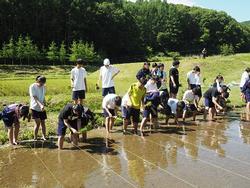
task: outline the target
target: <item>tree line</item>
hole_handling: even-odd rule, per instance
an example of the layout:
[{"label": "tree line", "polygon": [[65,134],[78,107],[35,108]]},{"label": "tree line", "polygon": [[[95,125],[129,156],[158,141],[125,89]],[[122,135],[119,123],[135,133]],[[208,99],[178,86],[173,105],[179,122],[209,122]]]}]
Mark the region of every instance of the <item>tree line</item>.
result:
[{"label": "tree line", "polygon": [[45,61],[65,63],[76,58],[80,57],[90,62],[98,62],[103,57],[107,57],[122,61],[132,60],[134,58],[143,59],[153,55],[162,54],[166,55],[173,52],[178,52],[183,55],[190,54],[197,54],[205,47],[210,54],[216,54],[221,53],[222,49],[229,49],[234,52],[250,52],[250,29],[242,25],[224,12],[195,7],[189,7],[182,5],[177,5],[169,4],[165,1],[155,0],[138,0],[135,3],[123,0],[35,0],[31,1],[23,0],[0,0],[0,26],[1,62],[12,63],[29,63],[32,61],[38,62]]}]

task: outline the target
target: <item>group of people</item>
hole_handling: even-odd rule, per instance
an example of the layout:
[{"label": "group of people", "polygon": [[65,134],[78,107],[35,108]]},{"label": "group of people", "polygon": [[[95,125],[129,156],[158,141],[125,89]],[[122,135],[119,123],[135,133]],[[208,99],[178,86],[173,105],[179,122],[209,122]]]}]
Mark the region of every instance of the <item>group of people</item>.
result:
[{"label": "group of people", "polygon": [[[158,125],[158,111],[161,110],[166,116],[166,125],[170,117],[174,117],[175,123],[179,127],[180,123],[177,118],[182,118],[184,124],[188,114],[192,114],[194,122],[195,121],[197,112],[203,112],[205,121],[207,118],[207,114],[209,114],[209,120],[213,120],[216,113],[225,109],[225,101],[229,96],[229,89],[223,82],[223,77],[219,74],[215,79],[214,83],[204,94],[205,108],[203,111],[199,104],[202,97],[201,85],[200,66],[195,66],[191,71],[187,73],[187,88],[181,100],[177,99],[178,90],[181,85],[179,81],[179,73],[178,69],[181,62],[175,60],[170,68],[168,77],[163,63],[156,64],[155,62],[150,70],[150,62],[144,62],[142,69],[137,73],[136,77],[138,81],[132,84],[125,95],[122,98],[112,92],[104,96],[102,106],[106,120],[105,123],[108,134],[112,128],[115,119],[117,115],[117,111],[121,108],[123,123],[123,133],[127,135],[127,127],[130,122],[133,126],[135,134],[144,135],[144,128],[148,121],[151,121],[152,126],[157,129]],[[138,128],[141,113],[142,114],[142,118],[139,129]],[[166,85],[168,81],[169,86]]]},{"label": "group of people", "polygon": [[[116,94],[114,79],[121,71],[110,64],[110,59],[105,59],[101,68],[99,79],[96,85],[96,89],[100,89],[99,85],[101,81],[103,99],[102,104],[103,113],[105,120],[105,125],[107,133],[111,132],[115,120],[119,113],[117,113],[121,108],[121,115],[123,119],[123,133],[128,134],[127,128],[129,124],[133,125],[133,132],[142,136],[145,134],[144,128],[149,120],[154,128],[158,128],[158,112],[161,111],[166,117],[166,125],[169,119],[173,116],[175,125],[180,126],[179,118],[182,118],[184,124],[190,114],[195,122],[197,112],[202,112],[206,121],[208,113],[209,120],[213,120],[216,113],[225,110],[225,102],[229,95],[229,89],[224,83],[224,79],[222,75],[218,75],[209,89],[202,95],[201,86],[201,71],[199,66],[195,66],[192,70],[187,73],[187,90],[185,91],[181,100],[177,99],[177,95],[181,86],[179,79],[179,71],[180,61],[173,61],[172,66],[167,74],[164,63],[153,63],[151,68],[150,62],[145,62],[136,75],[137,82],[131,84],[126,93],[123,97]],[[87,125],[89,121],[94,119],[93,113],[84,105],[85,95],[88,89],[87,84],[87,73],[84,67],[84,63],[82,59],[76,60],[76,67],[71,70],[72,103],[66,105],[61,111],[58,118],[58,148],[62,150],[67,127],[71,133],[71,140],[76,146],[80,140],[79,136],[82,135],[82,141],[86,140],[86,131],[80,131]],[[0,115],[8,131],[8,135],[10,144],[16,145],[19,129],[19,120],[21,117],[30,119],[31,115],[35,122],[34,131],[34,140],[37,140],[38,131],[40,126],[42,127],[42,139],[46,141],[46,130],[45,121],[47,118],[45,107],[46,79],[44,76],[38,76],[35,83],[31,84],[29,89],[30,97],[30,106],[19,104],[12,104],[5,107]],[[248,108],[250,108],[250,84],[249,75],[250,69],[248,68],[242,76],[241,84],[242,98],[246,99]],[[201,108],[200,102],[202,97],[204,98],[204,104],[205,108]],[[142,114],[142,120],[139,119]]]}]

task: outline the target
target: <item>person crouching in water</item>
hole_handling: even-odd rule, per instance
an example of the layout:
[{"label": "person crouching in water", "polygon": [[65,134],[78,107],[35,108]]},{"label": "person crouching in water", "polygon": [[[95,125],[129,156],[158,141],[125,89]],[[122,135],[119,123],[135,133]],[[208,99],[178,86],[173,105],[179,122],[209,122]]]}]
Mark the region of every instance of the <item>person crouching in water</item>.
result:
[{"label": "person crouching in water", "polygon": [[67,104],[61,111],[58,118],[58,137],[59,135],[58,142],[58,149],[63,149],[63,145],[64,139],[66,132],[67,128],[69,128],[71,133],[71,141],[72,141],[74,145],[78,145],[79,136],[78,127],[78,118],[79,120],[82,116],[83,110],[83,106],[79,104],[74,104],[76,105],[71,104]]},{"label": "person crouching in water", "polygon": [[140,108],[144,106],[144,100],[143,102],[146,92],[146,88],[143,86],[147,83],[144,83],[147,81],[145,77],[141,77],[138,82],[131,85],[127,93],[123,98],[122,106],[123,126],[123,134],[127,134],[127,127],[132,116],[132,122],[134,129],[134,133],[137,134],[138,122],[139,124],[140,118]]},{"label": "person crouching in water", "polygon": [[144,104],[145,102],[143,113],[143,118],[141,123],[140,130],[141,136],[143,136],[143,128],[146,124],[147,122],[150,118],[151,116],[151,121],[154,128],[155,129],[156,129],[158,120],[157,109],[158,105],[160,104],[160,100],[159,93],[157,86],[157,81],[156,77],[153,76],[147,83],[145,86],[147,94],[146,95],[145,100]]},{"label": "person crouching in water", "polygon": [[29,108],[30,107],[22,104],[13,104],[6,106],[0,114],[0,120],[2,119],[6,128],[8,131],[8,135],[9,141],[11,145],[17,145],[18,136],[19,132],[20,124],[19,119],[22,118],[23,118],[24,121],[27,117],[28,121],[30,121]]},{"label": "person crouching in water", "polygon": [[119,108],[121,105],[121,97],[115,94],[107,94],[103,99],[102,106],[104,114],[105,120],[105,124],[107,133],[110,133],[111,129],[112,130],[117,113],[116,114],[117,108]]},{"label": "person crouching in water", "polygon": [[224,109],[218,102],[218,99],[222,99],[221,98],[225,99],[229,97],[229,93],[224,89],[224,87],[214,87],[210,88],[204,93],[205,105],[204,120],[208,119],[207,118],[207,112],[209,115],[209,120],[214,120],[214,117],[216,113],[216,109],[220,110],[220,111]]},{"label": "person crouching in water", "polygon": [[178,120],[178,119],[182,114],[185,107],[185,103],[184,101],[180,101],[177,99],[173,98],[169,98],[168,101],[166,110],[165,114],[166,112],[166,123],[168,126],[168,122],[171,115],[175,116],[174,117],[175,123],[179,128],[180,124]]},{"label": "person crouching in water", "polygon": [[193,116],[193,121],[197,120],[196,119],[197,112],[199,107],[198,108],[199,95],[198,97],[199,89],[198,87],[195,88],[191,89],[186,91],[183,96],[183,100],[185,103],[185,107],[183,113],[183,122],[185,122],[185,119],[188,111],[191,111]]}]

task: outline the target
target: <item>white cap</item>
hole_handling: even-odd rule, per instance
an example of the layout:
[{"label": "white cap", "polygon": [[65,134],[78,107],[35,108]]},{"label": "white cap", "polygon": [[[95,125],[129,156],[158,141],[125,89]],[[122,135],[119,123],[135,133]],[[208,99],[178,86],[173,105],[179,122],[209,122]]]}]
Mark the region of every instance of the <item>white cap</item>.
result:
[{"label": "white cap", "polygon": [[104,59],[103,63],[105,66],[110,65],[110,60],[106,58],[107,59]]}]

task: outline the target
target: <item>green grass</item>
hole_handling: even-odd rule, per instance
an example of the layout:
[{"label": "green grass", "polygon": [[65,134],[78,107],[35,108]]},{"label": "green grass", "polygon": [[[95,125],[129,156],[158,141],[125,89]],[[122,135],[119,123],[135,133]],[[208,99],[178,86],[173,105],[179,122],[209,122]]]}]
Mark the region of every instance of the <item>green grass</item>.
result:
[{"label": "green grass", "polygon": [[[47,93],[46,97],[47,103],[47,110],[49,114],[49,118],[47,122],[47,126],[50,134],[54,134],[57,126],[57,117],[60,110],[65,104],[71,101],[71,92],[69,74],[72,66],[12,66],[0,65],[0,110],[3,104],[9,104],[15,102],[29,102],[28,86],[33,83],[36,76],[41,74],[47,76]],[[205,59],[202,59],[198,57],[181,57],[180,74],[180,79],[182,86],[178,97],[180,98],[186,89],[187,88],[186,79],[186,75],[195,65],[199,65],[201,68],[202,77],[205,81],[203,84],[203,91],[205,91],[213,82],[216,75],[221,74],[224,76],[226,83],[239,83],[242,73],[246,67],[250,66],[250,54],[238,54],[230,56],[212,56]],[[142,62],[135,63],[119,64],[115,65],[122,71],[115,79],[116,90],[118,95],[124,95],[128,89],[131,83],[136,82],[135,76],[137,72],[142,66]],[[96,112],[100,112],[102,99],[101,94],[101,90],[95,90],[95,85],[98,79],[99,72],[97,67],[91,67],[89,66],[85,68],[89,74],[87,79],[89,90],[86,96],[86,105]],[[240,99],[240,94],[238,85],[231,88],[230,105],[235,106],[241,106],[245,104]],[[29,138],[32,133],[32,123],[24,123],[21,128],[21,138]],[[172,60],[169,58],[161,58],[161,62],[165,63],[167,73],[171,66]],[[0,139],[4,140],[7,136],[3,134],[3,123],[0,121]],[[101,118],[99,118],[99,123],[101,122]]]}]

